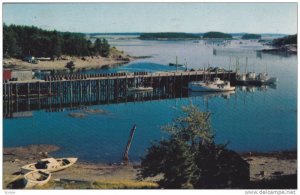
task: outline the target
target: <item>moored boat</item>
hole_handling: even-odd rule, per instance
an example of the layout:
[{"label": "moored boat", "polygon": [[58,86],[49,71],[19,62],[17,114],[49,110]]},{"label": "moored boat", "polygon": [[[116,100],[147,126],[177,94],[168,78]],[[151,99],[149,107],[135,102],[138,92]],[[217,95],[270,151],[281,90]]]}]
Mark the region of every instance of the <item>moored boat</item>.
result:
[{"label": "moored boat", "polygon": [[235,87],[230,85],[230,82],[228,81],[224,81],[217,77],[216,77],[212,80],[214,81],[198,81],[190,82],[188,85],[189,90],[197,92],[217,92],[230,91],[234,91],[235,89]]},{"label": "moored boat", "polygon": [[77,158],[56,158],[58,159],[50,158],[46,158],[38,161],[39,162],[29,164],[22,167],[21,170],[22,173],[26,173],[31,171],[42,170],[40,171],[54,172],[62,170],[67,168],[73,165],[77,160]]},{"label": "moored boat", "polygon": [[45,184],[49,181],[51,177],[51,173],[46,172],[38,170],[34,171],[31,171],[24,175],[24,180],[25,188],[32,188],[37,186],[41,186]]},{"label": "moored boat", "polygon": [[267,73],[261,73],[257,75],[253,72],[248,72],[250,73],[242,74],[238,74],[236,78],[236,80],[238,84],[247,85],[265,85],[274,84],[279,80],[275,77],[273,77],[269,78]]},{"label": "moored boat", "polygon": [[131,93],[147,92],[153,91],[153,87],[131,87],[133,88],[128,88],[128,90],[127,91]]}]

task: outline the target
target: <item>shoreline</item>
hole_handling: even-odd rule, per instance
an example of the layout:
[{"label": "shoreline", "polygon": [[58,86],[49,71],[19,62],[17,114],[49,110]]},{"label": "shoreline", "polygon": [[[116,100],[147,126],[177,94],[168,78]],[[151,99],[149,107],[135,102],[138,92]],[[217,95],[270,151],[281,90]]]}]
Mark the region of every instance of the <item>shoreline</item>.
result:
[{"label": "shoreline", "polygon": [[37,64],[34,64],[23,61],[19,59],[13,58],[7,59],[3,59],[3,68],[13,70],[45,70],[43,71],[50,70],[68,70],[65,66],[68,62],[73,61],[75,64],[75,70],[90,69],[112,68],[115,67],[132,62],[133,61],[137,59],[132,57],[131,57],[125,60],[123,59],[107,58],[99,57],[99,56],[94,58],[88,57],[83,58],[77,57],[70,57],[70,60],[63,60],[45,61],[41,61]]},{"label": "shoreline", "polygon": [[[83,181],[87,182],[100,181],[108,181],[112,182],[125,181],[129,181],[136,182],[138,170],[141,164],[137,162],[126,165],[119,163],[97,163],[78,160],[73,166],[65,170],[53,173],[51,180],[56,181]],[[240,153],[243,159],[249,163],[250,173],[250,182],[268,181],[273,179],[278,176],[289,176],[297,174],[297,150],[292,150],[290,151],[280,151],[268,153],[260,153],[256,152],[250,153]],[[61,148],[54,145],[29,145],[27,146],[8,148],[3,148],[3,184],[4,188],[17,177],[20,177],[19,172],[21,167],[29,163],[35,162],[39,159],[51,157],[51,152],[55,152]],[[149,178],[144,182],[155,182],[159,178]]]},{"label": "shoreline", "polygon": [[108,57],[94,56],[73,56],[63,55],[53,60],[41,60],[36,64],[31,63],[21,60],[23,59],[11,58],[3,58],[3,68],[13,70],[39,70],[43,71],[56,70],[70,70],[65,67],[67,63],[73,61],[75,65],[74,71],[83,70],[97,69],[101,69],[114,68],[134,61],[140,59],[150,58],[153,56],[131,56],[122,51],[119,50],[114,47],[110,48],[110,53]]}]

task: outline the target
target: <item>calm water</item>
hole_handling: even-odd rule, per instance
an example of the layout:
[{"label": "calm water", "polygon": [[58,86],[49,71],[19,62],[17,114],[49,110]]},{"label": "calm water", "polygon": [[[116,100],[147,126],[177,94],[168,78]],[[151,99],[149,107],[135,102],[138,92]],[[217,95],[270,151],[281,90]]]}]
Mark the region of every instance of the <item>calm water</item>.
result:
[{"label": "calm water", "polygon": [[[134,123],[138,125],[129,156],[132,161],[139,161],[140,157],[145,154],[145,149],[154,141],[168,136],[159,128],[173,119],[181,114],[180,107],[191,102],[199,106],[201,110],[212,112],[212,123],[216,136],[216,142],[221,143],[230,142],[229,148],[239,151],[273,151],[297,148],[297,56],[291,56],[287,57],[267,54],[258,55],[255,50],[263,48],[258,42],[244,41],[241,45],[239,40],[226,45],[219,43],[208,43],[201,41],[197,43],[190,41],[142,41],[134,39],[111,39],[110,43],[118,48],[134,56],[143,55],[150,55],[154,57],[136,61],[129,64],[109,71],[169,71],[175,69],[166,65],[170,62],[174,62],[177,55],[180,63],[188,62],[188,68],[203,68],[203,64],[235,69],[236,57],[238,57],[242,72],[244,71],[245,57],[248,56],[248,70],[259,72],[267,70],[270,75],[278,77],[279,81],[275,88],[245,90],[240,88],[229,97],[198,94],[190,94],[189,98],[174,99],[127,103],[111,105],[98,105],[90,107],[109,111],[107,115],[91,114],[82,119],[68,117],[68,113],[82,111],[46,112],[42,110],[33,112],[33,118],[4,119],[4,147],[19,146],[31,144],[55,144],[62,148],[53,155],[58,156],[77,156],[80,160],[98,162],[120,162],[128,138],[129,132]],[[99,72],[97,69],[86,72]],[[213,54],[213,49],[216,49],[216,55]]]}]

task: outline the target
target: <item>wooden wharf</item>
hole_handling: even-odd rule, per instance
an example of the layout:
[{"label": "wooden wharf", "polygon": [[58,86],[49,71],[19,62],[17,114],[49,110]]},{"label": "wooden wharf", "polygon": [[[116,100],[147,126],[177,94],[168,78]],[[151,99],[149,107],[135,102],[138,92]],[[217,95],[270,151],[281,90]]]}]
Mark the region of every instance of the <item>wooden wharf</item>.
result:
[{"label": "wooden wharf", "polygon": [[[228,80],[234,84],[236,76],[235,72],[214,72],[192,71],[179,71],[177,72],[157,72],[153,73],[145,72],[123,73],[97,74],[80,74],[58,75],[46,77],[45,80],[15,81],[3,82],[3,107],[4,117],[11,117],[12,112],[28,111],[44,109],[47,110],[69,108],[87,105],[91,105],[117,103],[132,101],[141,101],[179,97],[183,96],[187,96],[186,89],[190,81],[199,81],[205,79],[211,79],[217,76],[224,80]],[[140,86],[147,87],[153,87],[153,92],[141,95],[139,94],[129,94],[127,89]]]}]

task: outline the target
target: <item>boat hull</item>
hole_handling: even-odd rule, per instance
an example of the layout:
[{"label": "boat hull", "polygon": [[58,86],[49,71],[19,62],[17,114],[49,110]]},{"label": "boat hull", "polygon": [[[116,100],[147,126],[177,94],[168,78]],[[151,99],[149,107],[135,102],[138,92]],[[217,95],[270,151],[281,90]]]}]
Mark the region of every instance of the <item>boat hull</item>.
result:
[{"label": "boat hull", "polygon": [[50,173],[53,172],[55,172],[63,170],[71,166],[76,163],[77,159],[78,158],[60,158],[55,160],[60,161],[66,159],[71,163],[62,166],[58,166],[52,167],[53,166],[43,169],[39,169],[35,167],[35,164],[37,163],[33,163],[23,166],[22,168],[21,166],[21,171],[24,175],[25,174],[32,171],[46,171]]},{"label": "boat hull", "polygon": [[219,92],[234,91],[235,89],[235,87],[218,88],[212,88],[203,86],[195,85],[189,85],[189,90],[193,92]]},{"label": "boat hull", "polygon": [[126,91],[129,93],[136,93],[149,92],[153,91],[153,88],[151,87],[146,87],[144,88],[130,88]]},{"label": "boat hull", "polygon": [[276,83],[278,79],[274,77],[266,80],[236,80],[237,84],[242,85],[251,85],[256,86],[267,85],[274,84]]},{"label": "boat hull", "polygon": [[37,170],[36,171],[32,171],[24,175],[24,180],[25,188],[32,188],[37,186],[41,186],[45,185],[49,181],[51,177],[51,173],[41,171]]}]

